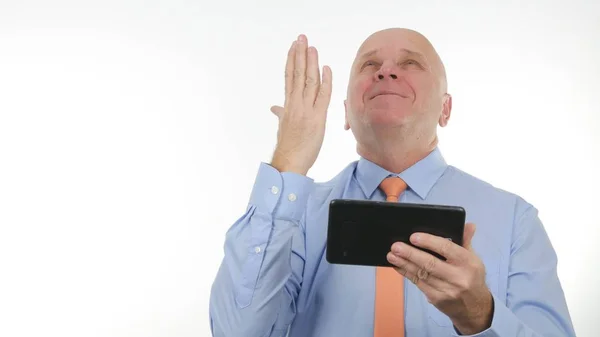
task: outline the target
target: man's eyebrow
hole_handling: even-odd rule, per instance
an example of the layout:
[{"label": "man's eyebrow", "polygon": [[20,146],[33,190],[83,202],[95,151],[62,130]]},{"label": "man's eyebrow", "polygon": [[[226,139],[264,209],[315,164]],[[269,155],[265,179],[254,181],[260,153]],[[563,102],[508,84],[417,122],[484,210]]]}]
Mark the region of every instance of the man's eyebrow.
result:
[{"label": "man's eyebrow", "polygon": [[[403,49],[402,47],[401,52],[408,55],[408,56],[418,58],[422,60],[426,60],[425,56],[419,52],[404,48]],[[374,49],[369,51],[362,54],[359,58],[359,60],[363,60],[369,58],[373,56],[379,52],[379,49]]]}]

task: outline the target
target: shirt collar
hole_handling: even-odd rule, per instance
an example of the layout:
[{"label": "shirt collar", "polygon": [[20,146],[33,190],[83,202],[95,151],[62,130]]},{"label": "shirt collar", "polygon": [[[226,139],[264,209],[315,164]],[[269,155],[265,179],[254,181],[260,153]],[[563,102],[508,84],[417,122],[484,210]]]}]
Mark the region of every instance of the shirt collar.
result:
[{"label": "shirt collar", "polygon": [[416,193],[421,199],[425,199],[431,189],[446,169],[447,164],[438,147],[436,147],[430,154],[407,169],[399,174],[393,173],[366,159],[361,157],[357,165],[355,176],[359,185],[367,198],[370,199],[380,184],[383,179],[389,176],[397,176],[403,179],[407,183],[408,187]]}]

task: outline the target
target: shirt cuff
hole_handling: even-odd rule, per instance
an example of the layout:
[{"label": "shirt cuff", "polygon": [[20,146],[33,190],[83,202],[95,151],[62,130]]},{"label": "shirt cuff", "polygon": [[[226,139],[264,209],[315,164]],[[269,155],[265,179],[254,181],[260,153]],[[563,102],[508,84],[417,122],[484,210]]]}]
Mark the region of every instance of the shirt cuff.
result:
[{"label": "shirt cuff", "polygon": [[259,212],[265,212],[271,214],[276,218],[289,219],[299,223],[307,204],[308,199],[314,188],[314,180],[306,176],[291,172],[280,172],[269,164],[261,162],[250,198],[250,205],[254,205]]},{"label": "shirt cuff", "polygon": [[471,335],[462,335],[457,332],[459,331],[454,330],[453,336],[458,337],[493,337],[518,336],[518,322],[516,316],[493,295],[492,294],[493,302],[493,317],[491,326],[487,329],[479,333]]}]

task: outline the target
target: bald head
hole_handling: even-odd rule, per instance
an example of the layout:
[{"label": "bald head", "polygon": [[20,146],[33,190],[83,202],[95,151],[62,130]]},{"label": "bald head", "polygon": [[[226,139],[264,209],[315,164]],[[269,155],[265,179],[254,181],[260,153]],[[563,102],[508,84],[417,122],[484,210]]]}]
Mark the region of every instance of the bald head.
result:
[{"label": "bald head", "polygon": [[439,55],[431,43],[425,36],[418,32],[407,28],[390,28],[378,31],[368,36],[358,49],[352,68],[353,72],[359,67],[361,62],[379,53],[387,46],[394,46],[398,54],[402,53],[422,59],[424,65],[439,80],[440,90],[445,94],[447,90],[447,81],[445,67]]}]

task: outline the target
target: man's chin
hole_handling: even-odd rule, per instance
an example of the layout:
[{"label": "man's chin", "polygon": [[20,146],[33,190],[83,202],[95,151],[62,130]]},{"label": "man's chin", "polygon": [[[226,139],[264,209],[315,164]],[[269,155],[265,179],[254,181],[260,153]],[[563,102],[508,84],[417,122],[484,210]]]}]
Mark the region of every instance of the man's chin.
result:
[{"label": "man's chin", "polygon": [[393,111],[380,109],[376,110],[369,111],[368,115],[366,116],[369,124],[375,127],[393,127],[405,125],[410,119],[410,112],[406,111]]}]

